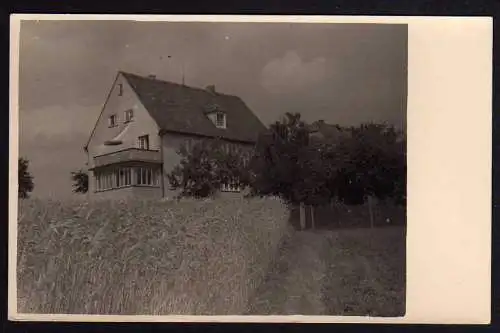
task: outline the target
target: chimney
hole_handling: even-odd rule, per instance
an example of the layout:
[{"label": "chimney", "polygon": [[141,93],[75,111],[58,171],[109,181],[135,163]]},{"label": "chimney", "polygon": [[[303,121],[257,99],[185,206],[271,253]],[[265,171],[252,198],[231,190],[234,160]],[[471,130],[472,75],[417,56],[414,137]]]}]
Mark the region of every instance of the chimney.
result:
[{"label": "chimney", "polygon": [[214,95],[216,94],[215,85],[210,85],[206,86],[205,90],[206,90],[212,94]]},{"label": "chimney", "polygon": [[156,79],[156,75],[152,74],[151,74],[147,76],[149,77],[147,78],[152,79]]}]

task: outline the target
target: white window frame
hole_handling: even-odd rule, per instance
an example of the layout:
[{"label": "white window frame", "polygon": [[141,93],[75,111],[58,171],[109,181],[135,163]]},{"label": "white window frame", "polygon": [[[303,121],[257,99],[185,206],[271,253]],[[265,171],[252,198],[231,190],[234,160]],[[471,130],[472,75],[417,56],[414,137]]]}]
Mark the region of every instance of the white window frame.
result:
[{"label": "white window frame", "polygon": [[142,166],[140,167],[136,167],[134,171],[136,175],[136,178],[135,185],[142,186],[150,186],[155,187],[159,186],[159,180],[161,176],[160,171],[160,170],[153,167],[146,166]]},{"label": "white window frame", "polygon": [[129,167],[119,167],[114,170],[117,181],[116,187],[127,187],[132,185],[132,175],[131,168]]},{"label": "white window frame", "polygon": [[95,176],[96,191],[103,191],[133,186],[144,186],[159,187],[161,176],[161,169],[153,166],[140,166],[138,167],[117,167],[110,170],[96,171]]},{"label": "white window frame", "polygon": [[[219,112],[221,111],[217,112],[216,111],[215,118],[215,124],[217,128],[226,128],[226,114],[223,112]],[[219,116],[223,117],[219,120]]]},{"label": "white window frame", "polygon": [[116,127],[118,122],[118,118],[116,114],[113,114],[108,117],[108,127],[113,128],[111,127]]},{"label": "white window frame", "polygon": [[132,169],[128,167],[126,168],[124,168],[124,186],[131,186],[132,184]]},{"label": "white window frame", "polygon": [[228,183],[222,183],[221,186],[221,191],[224,192],[241,192],[242,188],[237,185],[237,182],[230,182]]},{"label": "white window frame", "polygon": [[114,172],[113,171],[105,170],[107,171],[98,172],[96,173],[97,185],[97,191],[103,191],[108,190],[114,188],[115,185],[113,181]]},{"label": "white window frame", "polygon": [[124,110],[125,121],[126,123],[134,121],[134,113],[133,109],[129,109],[125,111]]},{"label": "white window frame", "polygon": [[150,149],[149,135],[138,136],[138,147],[139,149],[148,150]]},{"label": "white window frame", "polygon": [[189,139],[186,139],[185,143],[186,151],[189,153],[191,153],[194,145],[193,139],[187,138]]}]

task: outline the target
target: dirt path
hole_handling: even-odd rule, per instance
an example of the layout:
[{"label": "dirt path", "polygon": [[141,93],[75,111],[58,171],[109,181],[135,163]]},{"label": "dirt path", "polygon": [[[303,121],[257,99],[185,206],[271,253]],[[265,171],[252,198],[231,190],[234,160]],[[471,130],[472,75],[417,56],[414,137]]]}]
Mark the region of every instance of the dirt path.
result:
[{"label": "dirt path", "polygon": [[405,311],[405,233],[403,228],[382,228],[378,229],[362,229],[338,231],[308,231],[296,232],[281,248],[267,278],[257,291],[249,306],[248,315],[361,315],[384,316],[403,316]]},{"label": "dirt path", "polygon": [[322,299],[322,290],[326,267],[322,259],[322,254],[327,244],[326,238],[318,232],[298,232],[283,245],[275,262],[267,278],[258,290],[256,296],[251,303],[248,315],[290,315],[294,314],[311,315],[324,315],[325,309]]}]

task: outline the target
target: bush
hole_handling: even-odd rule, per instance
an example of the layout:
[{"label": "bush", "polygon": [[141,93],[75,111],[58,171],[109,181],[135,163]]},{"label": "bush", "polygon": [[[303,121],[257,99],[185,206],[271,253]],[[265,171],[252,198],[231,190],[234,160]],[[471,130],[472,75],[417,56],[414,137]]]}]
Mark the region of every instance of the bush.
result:
[{"label": "bush", "polygon": [[72,185],[74,194],[75,193],[81,193],[83,194],[88,192],[89,178],[88,173],[81,169],[75,172],[71,172],[71,180],[73,181],[73,185]]},{"label": "bush", "polygon": [[225,150],[224,147],[220,141],[206,141],[197,142],[190,151],[184,146],[179,151],[181,158],[180,163],[167,176],[172,187],[181,189],[180,197],[193,197],[197,198],[210,197],[220,189],[222,184],[232,184],[241,187],[245,187],[247,180],[247,172],[243,157],[234,152]]},{"label": "bush", "polygon": [[178,201],[155,202],[151,201],[78,203],[31,200],[20,202],[18,234],[18,287],[19,313],[110,314],[136,314],[165,315],[172,314],[215,315],[242,314],[246,308],[248,299],[263,278],[270,261],[280,242],[289,232],[287,208],[278,200],[243,199],[207,200],[182,199]]},{"label": "bush", "polygon": [[29,198],[29,193],[33,191],[34,187],[33,177],[29,171],[29,160],[25,158],[19,158],[18,161],[18,198],[24,199]]}]

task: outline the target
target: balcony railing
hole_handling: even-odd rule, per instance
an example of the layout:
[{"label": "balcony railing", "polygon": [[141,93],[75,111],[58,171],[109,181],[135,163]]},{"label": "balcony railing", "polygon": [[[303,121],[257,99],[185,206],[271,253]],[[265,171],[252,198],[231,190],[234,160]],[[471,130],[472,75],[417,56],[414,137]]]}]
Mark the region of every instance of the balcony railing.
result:
[{"label": "balcony railing", "polygon": [[135,161],[140,162],[161,163],[161,156],[159,150],[149,150],[134,148],[130,148],[122,150],[93,157],[93,167],[99,167],[114,164],[116,163],[131,162]]}]

